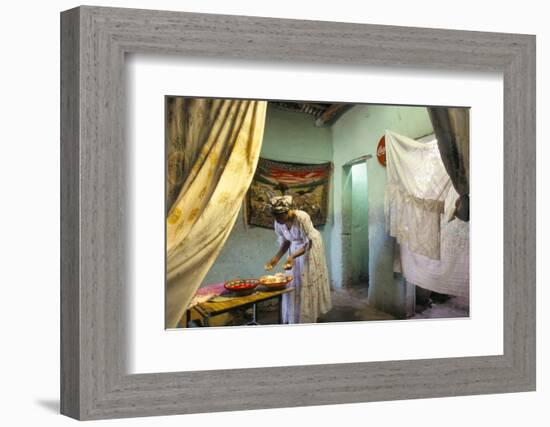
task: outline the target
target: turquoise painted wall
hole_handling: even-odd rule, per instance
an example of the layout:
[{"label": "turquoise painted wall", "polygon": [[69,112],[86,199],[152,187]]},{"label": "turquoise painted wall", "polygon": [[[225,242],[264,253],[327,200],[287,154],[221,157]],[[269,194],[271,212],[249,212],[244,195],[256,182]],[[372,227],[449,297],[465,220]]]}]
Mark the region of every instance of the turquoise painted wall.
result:
[{"label": "turquoise painted wall", "polygon": [[351,238],[342,233],[342,203],[341,190],[343,186],[343,165],[350,160],[368,154],[373,154],[373,159],[367,161],[368,203],[369,279],[370,283],[369,302],[381,309],[397,316],[405,316],[406,289],[401,279],[394,278],[393,269],[394,239],[389,237],[385,230],[384,207],[384,195],[386,180],[386,170],[376,160],[376,148],[379,140],[387,129],[413,138],[417,138],[433,132],[432,126],[426,108],[420,107],[380,106],[363,105],[354,107],[344,114],[332,127],[334,173],[333,194],[333,223],[331,239],[331,269],[333,273],[333,280],[336,287],[343,286],[347,278],[344,273],[343,261],[352,249]]},{"label": "turquoise painted wall", "polygon": [[367,166],[365,162],[351,166],[351,247],[352,269],[352,284],[366,283],[369,275],[369,261],[368,208],[368,187]]},{"label": "turquoise painted wall", "polygon": [[[264,137],[260,156],[267,159],[307,163],[320,163],[332,161],[333,153],[331,132],[329,128],[315,128],[313,117],[307,114],[284,111],[268,107]],[[204,284],[221,282],[234,277],[256,277],[263,273],[263,266],[278,250],[275,234],[273,230],[256,227],[245,228],[241,209],[235,226],[219,256],[203,282]],[[331,252],[330,245],[332,222],[330,221],[324,226],[318,228],[323,236],[328,258]]]}]

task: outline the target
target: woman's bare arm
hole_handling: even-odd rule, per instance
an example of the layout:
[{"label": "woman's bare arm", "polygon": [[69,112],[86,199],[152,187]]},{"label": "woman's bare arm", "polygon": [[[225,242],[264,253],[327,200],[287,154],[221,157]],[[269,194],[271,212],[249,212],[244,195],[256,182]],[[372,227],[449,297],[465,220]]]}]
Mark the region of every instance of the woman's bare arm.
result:
[{"label": "woman's bare arm", "polygon": [[286,240],[284,240],[279,249],[279,250],[275,256],[266,264],[264,268],[267,270],[272,270],[274,266],[278,264],[278,263],[282,257],[288,250],[290,246],[290,242]]},{"label": "woman's bare arm", "polygon": [[310,239],[309,242],[305,245],[304,245],[299,249],[293,253],[291,255],[290,253],[289,259],[291,259],[299,257],[306,253],[307,250],[311,249],[312,243],[312,242]]}]

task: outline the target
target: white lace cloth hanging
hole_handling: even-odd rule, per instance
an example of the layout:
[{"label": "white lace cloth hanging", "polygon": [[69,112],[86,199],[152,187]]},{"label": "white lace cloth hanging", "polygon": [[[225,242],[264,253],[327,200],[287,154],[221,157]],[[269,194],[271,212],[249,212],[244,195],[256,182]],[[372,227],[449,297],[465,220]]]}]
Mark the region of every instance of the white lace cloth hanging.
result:
[{"label": "white lace cloth hanging", "polygon": [[469,223],[454,217],[453,221],[442,224],[441,242],[441,260],[434,260],[411,252],[406,245],[399,245],[397,251],[395,271],[401,271],[407,282],[426,289],[444,294],[457,296],[469,301]]},{"label": "white lace cloth hanging", "polygon": [[451,182],[442,162],[435,138],[423,143],[390,131],[386,131],[385,140],[387,171],[387,181],[385,193],[385,210],[386,228],[390,235],[396,238],[399,244],[405,244],[411,252],[436,260],[440,260],[441,216],[444,211],[444,200],[451,186]]}]

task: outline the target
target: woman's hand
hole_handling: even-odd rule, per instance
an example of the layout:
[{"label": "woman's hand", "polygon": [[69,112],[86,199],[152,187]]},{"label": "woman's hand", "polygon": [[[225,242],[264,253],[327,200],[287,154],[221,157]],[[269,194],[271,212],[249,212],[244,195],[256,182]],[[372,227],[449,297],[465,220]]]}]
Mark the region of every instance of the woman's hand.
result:
[{"label": "woman's hand", "polygon": [[271,271],[274,267],[279,262],[279,258],[275,257],[274,256],[266,265],[265,263],[264,269],[267,271]]},{"label": "woman's hand", "polygon": [[293,257],[291,254],[287,259],[284,265],[283,264],[283,269],[287,270],[291,270],[292,269],[293,261]]}]

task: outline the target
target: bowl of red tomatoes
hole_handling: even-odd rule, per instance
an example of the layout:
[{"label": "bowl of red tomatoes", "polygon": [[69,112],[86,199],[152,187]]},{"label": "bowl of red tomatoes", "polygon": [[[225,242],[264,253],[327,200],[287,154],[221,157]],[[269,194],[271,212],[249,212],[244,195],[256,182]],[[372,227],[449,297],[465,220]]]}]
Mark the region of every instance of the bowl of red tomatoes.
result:
[{"label": "bowl of red tomatoes", "polygon": [[225,289],[240,296],[249,295],[253,293],[255,289],[259,284],[259,279],[232,279],[234,280],[226,281],[224,284]]}]

